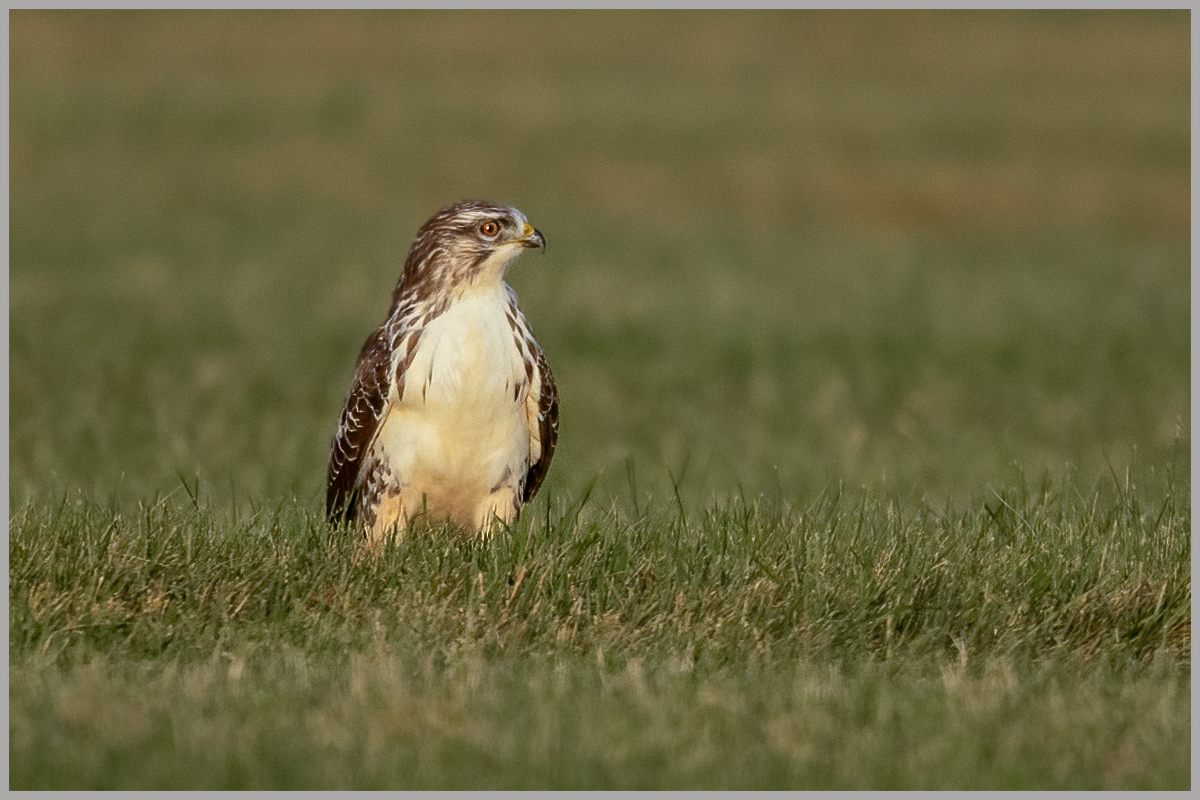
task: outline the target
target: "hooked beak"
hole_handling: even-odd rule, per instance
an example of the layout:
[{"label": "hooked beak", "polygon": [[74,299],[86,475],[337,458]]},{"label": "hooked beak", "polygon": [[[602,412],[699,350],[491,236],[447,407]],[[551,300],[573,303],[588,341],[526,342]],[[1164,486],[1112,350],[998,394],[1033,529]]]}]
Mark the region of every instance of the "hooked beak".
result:
[{"label": "hooked beak", "polygon": [[526,223],[521,237],[517,241],[523,246],[529,248],[544,248],[546,244],[544,236],[530,224]]}]

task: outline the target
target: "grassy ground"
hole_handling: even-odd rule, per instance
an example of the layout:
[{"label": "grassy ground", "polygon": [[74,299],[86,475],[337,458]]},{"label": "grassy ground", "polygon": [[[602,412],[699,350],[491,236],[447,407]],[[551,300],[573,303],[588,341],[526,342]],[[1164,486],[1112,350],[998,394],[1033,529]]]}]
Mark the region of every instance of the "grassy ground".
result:
[{"label": "grassy ground", "polygon": [[[1189,22],[1186,13],[125,13],[14,11],[10,19],[10,787],[19,788],[1187,788],[1190,778]],[[365,562],[318,518],[325,456],[359,344],[381,317],[412,232],[443,203],[475,195],[515,204],[548,236],[549,252],[521,260],[509,276],[558,377],[563,406],[561,443],[543,494],[515,528],[482,545],[434,531]]]},{"label": "grassy ground", "polygon": [[482,545],[443,534],[412,538],[377,559],[355,560],[353,545],[292,505],[237,522],[201,505],[184,511],[166,502],[132,513],[72,504],[17,516],[12,537],[10,732],[13,785],[49,788],[607,788],[1180,788],[1189,782],[1190,534],[1186,489],[1147,509],[1124,487],[1103,485],[1090,492],[1026,487],[965,516],[905,511],[860,493],[822,495],[804,510],[734,504],[688,522],[660,508],[633,520],[616,514],[533,517]]}]

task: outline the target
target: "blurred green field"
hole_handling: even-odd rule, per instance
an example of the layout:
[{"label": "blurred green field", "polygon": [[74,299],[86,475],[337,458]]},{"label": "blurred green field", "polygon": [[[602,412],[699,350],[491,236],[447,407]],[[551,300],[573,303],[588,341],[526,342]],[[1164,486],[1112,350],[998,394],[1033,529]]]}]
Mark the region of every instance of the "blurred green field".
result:
[{"label": "blurred green field", "polygon": [[360,342],[381,319],[412,234],[433,211],[458,197],[487,197],[520,206],[550,239],[546,257],[526,259],[509,275],[559,378],[563,400],[562,436],[550,489],[573,490],[603,472],[615,494],[632,456],[646,480],[682,471],[689,502],[733,489],[811,493],[835,480],[907,491],[972,491],[1004,481],[1008,468],[1102,471],[1106,461],[1162,463],[1189,434],[1189,83],[1186,14],[445,13],[15,13],[11,30],[10,412],[12,500],[56,494],[66,488],[137,498],[178,487],[178,472],[243,499],[318,498],[329,441]]},{"label": "blurred green field", "polygon": [[[230,601],[194,650],[146,652],[131,633],[93,640],[71,634],[149,614],[162,572],[150,571],[110,597],[95,578],[122,563],[93,551],[94,574],[36,542],[109,539],[146,559],[192,564],[169,513],[160,530],[167,555],[149,555],[154,533],[137,527],[147,507],[206,510],[200,528],[254,540],[237,558],[198,563],[215,572],[270,551],[279,536],[315,537],[330,439],[362,340],[381,320],[413,232],[440,206],[476,196],[518,206],[549,239],[547,253],[523,258],[508,274],[558,379],[562,408],[559,446],[544,490],[522,528],[560,536],[565,553],[657,525],[634,563],[701,519],[763,504],[802,510],[846,486],[868,504],[954,519],[1000,514],[1015,486],[1046,485],[1065,505],[1046,513],[1076,520],[1093,497],[1096,549],[1167,541],[1162,550],[1103,563],[1070,585],[1053,580],[1054,553],[1029,540],[1012,557],[1046,564],[1035,579],[1008,573],[1022,602],[1072,608],[1123,587],[1152,587],[1137,624],[1177,631],[1166,662],[1117,646],[1114,665],[1039,673],[1037,663],[1075,664],[1079,642],[995,650],[980,674],[1032,675],[1031,709],[1077,678],[1067,705],[1161,709],[1129,697],[1186,691],[1190,664],[1190,506],[1180,496],[1190,484],[1190,19],[1187,12],[108,12],[10,11],[9,496],[12,529],[10,587],[10,754],[45,756],[21,775],[33,787],[104,737],[55,738],[65,703],[95,695],[98,710],[149,674],[178,728],[205,703],[170,710],[173,687],[196,685],[196,663],[226,659],[226,639],[277,651],[279,633],[243,627]],[[920,763],[897,772],[795,766],[837,752],[841,742],[800,737],[786,713],[753,737],[738,734],[758,716],[726,702],[754,703],[751,651],[697,671],[684,715],[709,713],[697,697],[726,685],[711,743],[776,741],[782,762],[739,774],[747,787],[1077,787],[1093,761],[1127,746],[1114,738],[1065,773],[1004,773],[1021,749],[973,783],[960,775],[924,780]],[[457,649],[481,634],[444,620],[421,642],[450,663],[403,714],[472,716],[456,682],[475,669],[492,697],[522,674],[547,743],[576,718],[540,689],[560,665],[583,688],[645,662],[653,697],[672,697],[671,648],[618,637],[616,665],[595,664],[595,635],[574,648],[535,647],[515,663]],[[417,657],[366,648],[366,609],[339,634],[317,615],[291,621],[326,633],[284,638],[300,655],[261,663],[255,690],[277,718],[291,697],[271,681],[310,669],[335,681],[355,671],[329,642],[344,636],[351,655],[371,650],[383,675]],[[763,668],[774,686],[840,663],[838,697],[907,697],[895,721],[930,709],[889,676],[886,646],[840,654],[802,648]],[[1188,750],[1163,766],[1137,748],[1105,788],[1182,787]],[[580,744],[580,781],[546,778],[550,785],[609,787],[614,764]],[[401,786],[389,766],[307,776],[320,785]],[[409,785],[449,788],[457,756],[452,736]],[[936,626],[930,644],[895,674],[937,675],[950,628]],[[265,756],[261,771],[207,771],[223,787],[284,785]],[[1142,743],[1187,729],[1187,705],[1141,721]],[[379,586],[358,593],[391,638],[406,628]],[[100,756],[79,782],[130,788]],[[566,580],[548,595],[564,625],[578,584]],[[382,685],[326,710],[352,720]],[[166,766],[148,783],[179,786],[196,774]],[[491,581],[515,580],[520,559],[480,570]],[[497,753],[492,785],[537,785],[537,771],[506,781]],[[222,724],[244,696],[213,689]],[[131,751],[172,736],[152,725]],[[431,594],[448,614],[457,597],[444,586]],[[673,785],[702,785],[681,761]],[[882,764],[887,751],[867,744],[853,751]],[[589,746],[610,748],[620,737],[599,733]],[[611,734],[632,718],[612,709]],[[895,534],[877,515],[879,543]],[[965,577],[946,594],[980,588]],[[962,762],[946,750],[928,765]],[[863,736],[883,735],[862,717]]]}]

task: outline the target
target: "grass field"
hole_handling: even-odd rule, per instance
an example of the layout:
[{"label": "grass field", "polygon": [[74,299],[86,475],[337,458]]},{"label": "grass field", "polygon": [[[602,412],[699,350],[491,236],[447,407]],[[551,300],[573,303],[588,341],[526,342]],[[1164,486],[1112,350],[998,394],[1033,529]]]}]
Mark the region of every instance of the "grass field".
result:
[{"label": "grass field", "polygon": [[[10,18],[9,611],[9,788],[1182,789],[1190,787],[1190,20],[1187,12],[624,12],[11,12]],[[319,516],[328,446],[361,340],[380,321],[413,232],[442,204],[479,196],[519,206],[550,242],[508,274],[560,383],[561,443],[543,492],[515,526],[482,543],[430,529],[369,560]]]}]

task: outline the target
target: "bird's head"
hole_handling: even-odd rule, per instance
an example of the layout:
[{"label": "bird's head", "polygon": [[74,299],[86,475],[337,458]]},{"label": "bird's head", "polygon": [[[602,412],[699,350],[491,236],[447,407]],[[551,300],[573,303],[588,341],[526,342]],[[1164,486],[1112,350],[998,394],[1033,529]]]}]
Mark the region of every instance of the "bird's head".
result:
[{"label": "bird's head", "polygon": [[464,201],[444,208],[423,225],[410,249],[397,291],[416,291],[434,293],[448,292],[456,287],[481,281],[501,280],[509,264],[526,248],[545,248],[545,239],[516,208],[479,201]]}]

